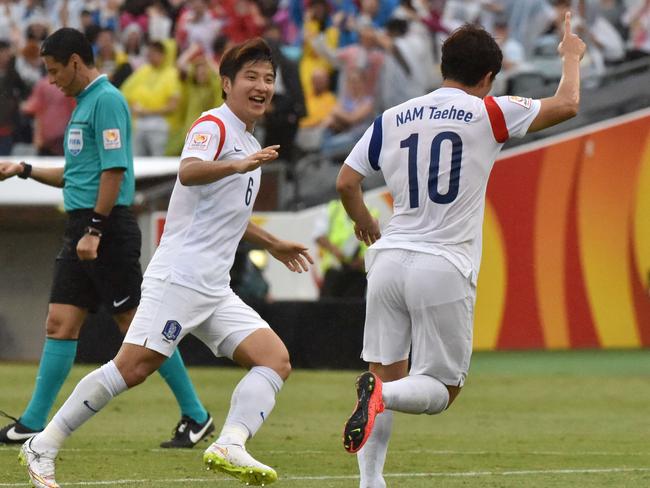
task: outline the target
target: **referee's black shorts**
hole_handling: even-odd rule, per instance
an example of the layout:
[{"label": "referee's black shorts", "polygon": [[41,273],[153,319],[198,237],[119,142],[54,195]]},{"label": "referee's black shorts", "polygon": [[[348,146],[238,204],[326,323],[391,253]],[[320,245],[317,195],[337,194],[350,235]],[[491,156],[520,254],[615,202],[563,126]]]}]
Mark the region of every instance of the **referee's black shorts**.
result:
[{"label": "referee's black shorts", "polygon": [[93,209],[82,209],[68,212],[69,217],[64,234],[63,245],[56,259],[53,282],[50,297],[50,303],[72,305],[94,312],[102,305],[112,314],[124,312],[136,308],[140,300],[142,273],[140,265],[141,233],[130,207],[116,206],[107,221],[99,246],[97,259],[92,261],[81,261],[77,256],[76,247],[79,240],[83,235],[93,213]]}]

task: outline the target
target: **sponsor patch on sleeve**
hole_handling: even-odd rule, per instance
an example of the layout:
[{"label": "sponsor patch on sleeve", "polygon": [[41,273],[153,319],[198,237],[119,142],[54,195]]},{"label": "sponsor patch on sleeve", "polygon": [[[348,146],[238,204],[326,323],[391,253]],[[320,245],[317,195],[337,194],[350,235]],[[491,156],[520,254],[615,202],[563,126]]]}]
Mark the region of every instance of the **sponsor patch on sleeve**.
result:
[{"label": "sponsor patch on sleeve", "polygon": [[525,98],[517,96],[509,96],[508,99],[511,102],[519,105],[529,110],[532,104],[532,99],[530,98]]},{"label": "sponsor patch on sleeve", "polygon": [[116,129],[107,129],[102,132],[103,138],[103,145],[105,150],[116,149],[121,148],[121,138],[119,129],[115,128]]},{"label": "sponsor patch on sleeve", "polygon": [[187,148],[191,150],[201,150],[206,151],[211,138],[211,134],[205,133],[193,133],[188,144]]}]

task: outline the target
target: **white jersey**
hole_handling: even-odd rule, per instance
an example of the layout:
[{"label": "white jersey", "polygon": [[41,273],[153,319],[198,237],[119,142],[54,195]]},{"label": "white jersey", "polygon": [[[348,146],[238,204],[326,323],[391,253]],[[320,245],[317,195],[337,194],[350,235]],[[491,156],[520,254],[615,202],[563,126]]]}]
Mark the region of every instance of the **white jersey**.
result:
[{"label": "white jersey", "polygon": [[481,259],[482,227],[487,183],[493,165],[502,146],[509,137],[523,137],[540,110],[540,101],[516,97],[487,97],[483,100],[458,89],[444,87],[387,110],[374,121],[346,159],[345,163],[364,176],[381,170],[394,201],[394,213],[381,237],[370,249],[398,248],[440,255],[452,262],[464,275],[476,283]]},{"label": "white jersey", "polygon": [[[229,274],[237,247],[248,225],[260,184],[261,170],[257,169],[243,174],[234,174],[207,185],[183,186],[177,178],[170,201],[163,235],[160,243],[145,273],[145,277],[157,278],[188,287],[210,295],[222,296],[228,293],[230,280]],[[186,137],[181,159],[194,157],[219,164],[219,161],[241,159],[261,149],[260,144],[225,103],[218,108],[204,112],[191,128]]]}]

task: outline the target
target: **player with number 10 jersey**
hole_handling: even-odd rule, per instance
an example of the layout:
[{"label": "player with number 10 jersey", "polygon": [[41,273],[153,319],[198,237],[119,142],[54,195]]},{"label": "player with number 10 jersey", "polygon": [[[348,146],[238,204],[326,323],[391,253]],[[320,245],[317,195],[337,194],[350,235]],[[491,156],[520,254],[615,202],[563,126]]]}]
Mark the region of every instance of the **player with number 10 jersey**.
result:
[{"label": "player with number 10 jersey", "polygon": [[481,255],[481,234],[486,188],[491,169],[502,146],[509,137],[522,137],[539,112],[541,101],[517,97],[487,97],[483,100],[457,88],[444,87],[385,111],[366,132],[346,160],[346,164],[365,176],[381,170],[394,201],[394,213],[380,240],[373,245],[374,249],[400,248],[444,256],[476,285]]}]

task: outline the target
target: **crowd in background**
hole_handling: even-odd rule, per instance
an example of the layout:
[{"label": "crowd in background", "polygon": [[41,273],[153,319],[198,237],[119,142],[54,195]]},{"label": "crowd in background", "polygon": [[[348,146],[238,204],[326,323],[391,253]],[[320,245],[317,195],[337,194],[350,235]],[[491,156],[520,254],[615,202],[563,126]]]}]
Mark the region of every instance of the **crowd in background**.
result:
[{"label": "crowd in background", "polygon": [[97,67],[126,95],[134,122],[133,148],[136,156],[179,155],[186,131],[199,114],[221,103],[222,97],[218,68],[221,55],[228,46],[254,36],[263,36],[271,46],[278,68],[275,97],[259,133],[262,145],[281,144],[281,159],[290,163],[311,154],[337,161],[346,155],[378,111],[434,89],[442,82],[439,71],[440,47],[446,36],[463,22],[480,23],[495,36],[504,53],[504,67],[495,84],[495,95],[507,92],[519,75],[532,73],[544,77],[559,77],[560,64],[556,52],[565,10],[572,8],[577,32],[589,44],[582,71],[593,84],[608,66],[650,55],[650,0],[176,0],[0,0],[0,155],[16,153],[30,143],[38,155],[62,155],[64,130],[75,103],[47,82],[39,51],[41,41],[62,25],[82,30],[93,43]]}]

